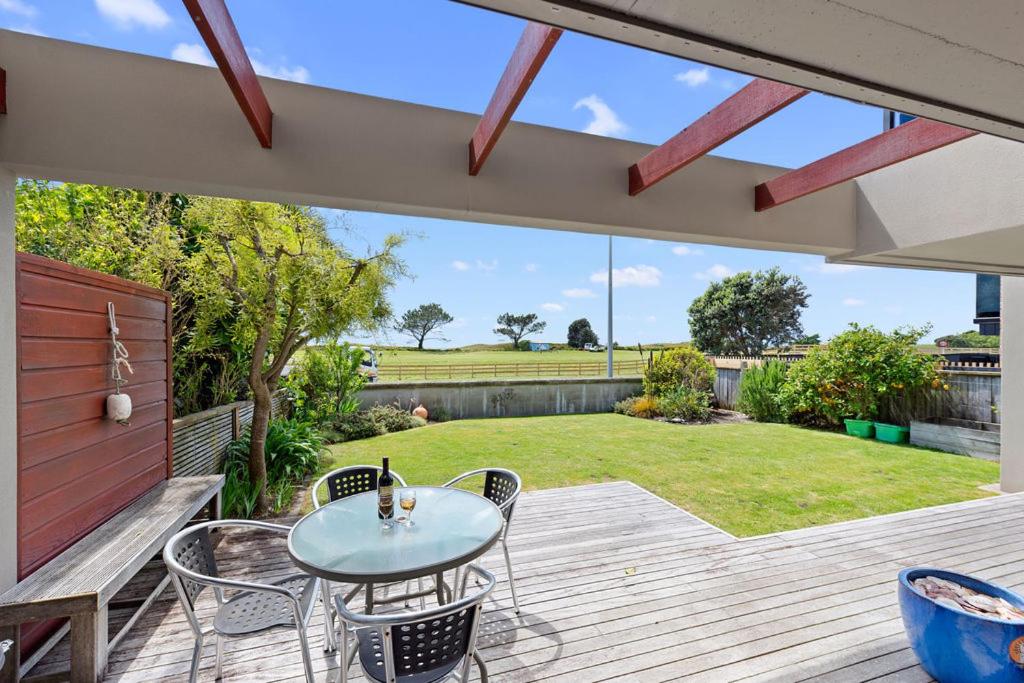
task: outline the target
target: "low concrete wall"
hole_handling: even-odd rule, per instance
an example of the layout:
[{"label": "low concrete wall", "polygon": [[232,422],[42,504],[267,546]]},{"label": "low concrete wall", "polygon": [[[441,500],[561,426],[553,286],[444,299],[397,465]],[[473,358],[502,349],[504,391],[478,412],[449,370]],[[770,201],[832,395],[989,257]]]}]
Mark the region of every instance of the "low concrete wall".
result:
[{"label": "low concrete wall", "polygon": [[640,378],[550,378],[546,379],[526,379],[448,380],[444,381],[375,383],[367,385],[360,394],[361,407],[365,409],[377,404],[389,404],[398,402],[405,408],[412,402],[422,403],[430,412],[444,407],[452,419],[591,413],[610,411],[615,402],[642,391]]}]

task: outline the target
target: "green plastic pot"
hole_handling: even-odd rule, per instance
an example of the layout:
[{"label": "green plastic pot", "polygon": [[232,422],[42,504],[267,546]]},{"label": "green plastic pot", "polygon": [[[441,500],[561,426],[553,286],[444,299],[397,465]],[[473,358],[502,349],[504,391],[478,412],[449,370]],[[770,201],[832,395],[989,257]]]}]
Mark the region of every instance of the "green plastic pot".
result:
[{"label": "green plastic pot", "polygon": [[897,444],[908,443],[910,429],[906,427],[876,422],[874,423],[875,439],[888,443]]},{"label": "green plastic pot", "polygon": [[860,438],[871,439],[875,434],[875,423],[869,420],[845,419],[844,422],[846,428],[847,434]]}]

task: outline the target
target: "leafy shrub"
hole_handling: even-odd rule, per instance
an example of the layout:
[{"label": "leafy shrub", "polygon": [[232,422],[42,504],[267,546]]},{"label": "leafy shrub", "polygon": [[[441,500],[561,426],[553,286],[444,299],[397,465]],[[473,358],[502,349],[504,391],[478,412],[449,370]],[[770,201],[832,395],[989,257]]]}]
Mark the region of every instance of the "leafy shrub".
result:
[{"label": "leafy shrub", "polygon": [[386,433],[372,418],[368,412],[362,411],[337,415],[329,422],[326,437],[333,442],[344,442],[362,439],[380,435]]},{"label": "leafy shrub", "polygon": [[707,421],[711,414],[711,398],[708,392],[695,389],[685,385],[680,385],[674,390],[660,396],[657,400],[657,408],[661,415],[670,419],[679,419],[687,421]]},{"label": "leafy shrub", "polygon": [[284,386],[290,392],[296,415],[320,424],[325,424],[335,415],[350,413],[358,410],[358,394],[365,384],[367,379],[359,372],[364,353],[363,349],[332,341],[320,347],[307,348],[300,361],[285,380]]},{"label": "leafy shrub", "polygon": [[[264,450],[267,467],[267,486],[273,500],[275,513],[290,502],[295,485],[307,475],[317,470],[324,443],[324,439],[312,424],[294,419],[273,420],[269,426]],[[252,431],[247,427],[240,438],[228,444],[223,472],[226,476],[223,506],[228,517],[251,517],[260,488],[249,479],[247,465]]]},{"label": "leafy shrub", "polygon": [[715,367],[698,350],[691,346],[684,346],[654,354],[644,373],[643,384],[645,394],[656,397],[672,392],[681,385],[697,391],[709,393],[713,390],[715,375]]},{"label": "leafy shrub", "polygon": [[427,422],[396,405],[383,405],[379,404],[372,407],[368,413],[371,419],[382,433],[393,433],[424,426]]},{"label": "leafy shrub", "polygon": [[871,326],[861,327],[852,323],[849,329],[832,339],[827,347],[814,349],[803,359],[791,365],[781,395],[782,407],[798,420],[836,425],[846,418],[877,420],[885,408],[895,400],[927,387],[941,388],[934,358],[915,352],[917,342],[929,329],[905,327],[886,334]]},{"label": "leafy shrub", "polygon": [[738,406],[740,410],[759,422],[786,422],[787,414],[782,405],[780,395],[786,380],[788,367],[784,362],[772,360],[761,366],[750,367],[743,372],[740,380]]},{"label": "leafy shrub", "polygon": [[429,409],[429,418],[434,421],[440,423],[447,422],[452,419],[449,411],[444,406],[437,406],[439,407]]},{"label": "leafy shrub", "polygon": [[634,417],[649,419],[659,416],[658,402],[655,398],[645,395],[629,397],[616,403],[613,408],[614,412]]}]

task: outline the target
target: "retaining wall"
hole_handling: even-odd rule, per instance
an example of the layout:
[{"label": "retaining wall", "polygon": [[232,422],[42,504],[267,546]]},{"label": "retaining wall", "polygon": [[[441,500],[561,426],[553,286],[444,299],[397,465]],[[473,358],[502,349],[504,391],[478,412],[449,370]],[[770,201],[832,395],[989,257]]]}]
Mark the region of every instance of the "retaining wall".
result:
[{"label": "retaining wall", "polygon": [[640,377],[627,378],[576,378],[459,380],[415,382],[380,382],[367,385],[360,394],[361,408],[366,409],[374,405],[399,403],[404,407],[421,402],[430,412],[442,408],[454,419],[610,412],[615,402],[640,392],[642,388]]}]

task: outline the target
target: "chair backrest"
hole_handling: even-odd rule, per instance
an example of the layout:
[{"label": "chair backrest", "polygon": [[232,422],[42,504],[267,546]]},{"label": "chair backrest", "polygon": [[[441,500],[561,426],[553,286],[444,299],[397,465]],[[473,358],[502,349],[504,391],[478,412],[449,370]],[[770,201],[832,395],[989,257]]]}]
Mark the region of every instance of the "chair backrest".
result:
[{"label": "chair backrest", "polygon": [[194,608],[196,599],[206,585],[189,579],[180,569],[205,576],[218,577],[217,566],[208,527],[203,524],[171,539],[164,553],[164,558],[170,572],[180,584],[182,598],[188,602],[188,606]]},{"label": "chair backrest", "polygon": [[[381,467],[365,465],[354,465],[340,468],[326,474],[318,480],[311,490],[312,503],[314,508],[320,508],[318,493],[322,485],[326,484],[327,488],[328,502],[333,502],[353,495],[376,490],[379,476],[382,471]],[[406,487],[404,479],[396,472],[392,470],[391,475],[399,486]]]},{"label": "chair backrest", "polygon": [[497,505],[501,511],[506,521],[511,519],[514,507],[522,488],[521,478],[513,471],[502,468],[485,468],[463,473],[443,485],[446,487],[450,487],[465,479],[483,474],[485,478],[483,496]]},{"label": "chair backrest", "polygon": [[[449,605],[418,612],[381,615],[351,614],[340,595],[335,598],[341,618],[359,628],[370,628],[367,639],[361,640],[360,660],[365,669],[379,671],[383,680],[393,680],[390,675],[400,680],[451,666],[474,652],[484,601],[495,585],[495,577],[485,570],[470,564],[469,569],[485,580],[485,585],[476,592]],[[387,662],[390,649],[390,668]]]},{"label": "chair backrest", "polygon": [[521,489],[521,480],[516,474],[508,470],[500,469],[488,469],[486,473],[483,496],[499,506],[506,520],[511,518],[513,509]]}]

